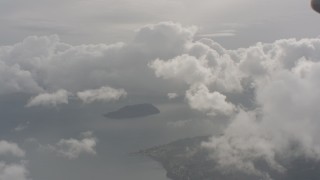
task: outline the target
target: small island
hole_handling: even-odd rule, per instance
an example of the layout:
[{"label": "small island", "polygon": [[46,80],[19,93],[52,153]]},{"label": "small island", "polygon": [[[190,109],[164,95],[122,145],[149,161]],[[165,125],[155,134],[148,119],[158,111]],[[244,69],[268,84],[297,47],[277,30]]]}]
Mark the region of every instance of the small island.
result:
[{"label": "small island", "polygon": [[113,119],[127,119],[136,118],[145,117],[157,114],[161,113],[160,112],[160,110],[152,104],[144,103],[145,104],[128,105],[121,108],[115,111],[111,112],[108,113],[104,115],[106,118]]}]

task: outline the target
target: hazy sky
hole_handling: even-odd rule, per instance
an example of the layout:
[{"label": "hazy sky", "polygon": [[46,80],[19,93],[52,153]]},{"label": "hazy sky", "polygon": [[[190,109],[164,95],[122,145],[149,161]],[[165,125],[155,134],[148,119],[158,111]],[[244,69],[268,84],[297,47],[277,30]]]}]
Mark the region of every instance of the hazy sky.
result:
[{"label": "hazy sky", "polygon": [[[253,161],[257,158],[263,159],[272,168],[281,172],[284,168],[275,160],[277,155],[291,156],[296,155],[320,159],[319,122],[320,78],[320,41],[319,37],[320,15],[311,10],[309,0],[204,0],[200,1],[184,0],[55,0],[0,0],[0,180],[74,180],[101,179],[166,180],[165,173],[158,165],[147,160],[131,157],[128,153],[181,138],[207,134],[224,134],[204,144],[205,148],[214,149],[212,156],[222,168],[230,168],[258,175],[266,175],[255,167]],[[126,120],[109,120],[102,115],[126,105],[146,102],[153,104],[161,110],[160,115]],[[292,142],[298,148],[292,153]]]},{"label": "hazy sky", "polygon": [[318,35],[317,29],[320,25],[313,22],[318,20],[316,13],[310,11],[309,0],[286,0],[280,1],[232,0],[202,0],[201,2],[188,0],[155,0],[151,1],[145,0],[119,0],[115,1],[111,0],[76,0],[62,1],[40,0],[29,0],[28,2],[19,0],[2,0],[0,3],[0,14],[2,26],[0,33],[2,37],[0,43],[6,45],[18,42],[27,36],[32,35],[46,35],[57,34],[66,42],[73,44],[92,43],[106,43],[130,40],[134,35],[134,30],[146,24],[168,21],[178,22],[184,25],[195,25],[200,28],[199,35],[224,36],[229,36],[224,38],[226,42],[219,37],[219,41],[231,47],[239,47],[242,45],[252,44],[258,41],[270,42],[280,38],[299,37],[314,37]]}]

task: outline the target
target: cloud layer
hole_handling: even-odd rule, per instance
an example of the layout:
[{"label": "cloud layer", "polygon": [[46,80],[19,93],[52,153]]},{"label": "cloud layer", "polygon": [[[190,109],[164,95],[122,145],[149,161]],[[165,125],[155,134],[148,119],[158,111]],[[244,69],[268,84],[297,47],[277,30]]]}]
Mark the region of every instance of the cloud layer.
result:
[{"label": "cloud layer", "polygon": [[[182,54],[170,59],[157,59],[149,64],[150,68],[154,70],[156,76],[165,79],[169,79],[176,82],[182,82],[190,87],[185,92],[187,100],[191,108],[201,111],[212,116],[223,114],[231,117],[231,121],[221,137],[215,137],[203,146],[213,150],[212,157],[218,162],[221,168],[238,170],[264,177],[270,177],[259,170],[255,163],[260,160],[264,161],[273,169],[279,172],[285,171],[277,157],[290,158],[301,157],[319,159],[320,151],[318,118],[320,114],[318,110],[320,94],[318,92],[319,80],[320,41],[317,37],[313,39],[285,39],[276,41],[272,43],[258,43],[250,47],[233,50],[228,50],[211,40],[203,39],[193,42],[187,42],[185,50]],[[250,101],[249,105],[246,101]]]},{"label": "cloud layer", "polygon": [[184,28],[181,25],[168,22],[152,25],[148,25],[141,28],[136,34],[135,38],[130,43],[117,43],[108,45],[104,44],[92,44],[75,46],[64,43],[56,35],[39,37],[35,36],[28,37],[21,42],[11,46],[4,46],[0,47],[0,81],[2,85],[0,88],[0,94],[17,93],[26,93],[34,95],[27,106],[33,106],[41,104],[54,106],[58,104],[67,103],[67,94],[77,94],[80,99],[88,102],[92,102],[97,100],[106,99],[102,94],[109,93],[113,90],[104,87],[119,89],[119,93],[124,96],[124,91],[133,94],[147,93],[167,89],[171,86],[163,86],[164,84],[159,82],[148,67],[148,62],[157,58],[171,58],[180,54],[185,50],[185,46],[191,41],[196,31],[195,27]]},{"label": "cloud layer", "polygon": [[[250,47],[231,50],[225,48],[212,40],[204,38],[196,41],[195,35],[197,31],[196,27],[187,27],[171,22],[165,22],[146,26],[138,30],[133,40],[127,43],[84,45],[75,46],[61,42],[58,36],[30,37],[12,46],[0,46],[0,93],[5,94],[18,92],[29,93],[36,96],[29,101],[28,106],[39,105],[55,105],[68,102],[68,93],[75,94],[85,103],[116,100],[127,95],[156,96],[173,92],[180,95],[184,93],[187,102],[191,108],[204,113],[213,118],[222,117],[228,117],[228,125],[221,137],[213,137],[211,141],[203,145],[212,150],[212,158],[216,159],[221,168],[238,170],[259,175],[264,175],[255,165],[255,160],[259,159],[264,161],[275,170],[281,172],[285,171],[277,160],[277,155],[284,155],[290,157],[300,156],[319,159],[320,155],[319,128],[318,118],[320,114],[318,109],[320,97],[318,90],[320,86],[320,40],[316,38],[312,39],[284,39],[269,43],[258,43]],[[93,137],[86,137],[82,140],[70,139],[62,140],[53,146],[55,151],[66,157],[74,158],[84,153],[94,154],[95,141]]]}]

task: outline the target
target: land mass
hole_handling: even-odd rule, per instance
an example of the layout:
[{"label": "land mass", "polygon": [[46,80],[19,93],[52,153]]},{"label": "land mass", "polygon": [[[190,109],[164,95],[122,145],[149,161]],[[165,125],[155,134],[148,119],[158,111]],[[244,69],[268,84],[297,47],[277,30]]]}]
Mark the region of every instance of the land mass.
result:
[{"label": "land mass", "polygon": [[206,149],[201,147],[201,143],[208,140],[211,136],[200,136],[202,137],[188,138],[176,141],[168,144],[162,145],[139,151],[138,154],[146,156],[160,163],[166,171],[168,179],[177,180],[304,180],[309,179],[311,180],[320,179],[320,162],[313,159],[299,158],[297,157],[293,159],[279,159],[282,165],[286,168],[286,172],[278,172],[272,169],[264,162],[255,162],[261,171],[265,173],[264,177],[256,175],[251,175],[246,173],[234,171],[227,171],[217,168],[217,164],[210,156],[210,152]]},{"label": "land mass", "polygon": [[152,104],[144,103],[145,104],[128,105],[121,108],[115,111],[105,114],[104,116],[111,119],[126,119],[135,118],[144,117],[157,114],[160,113],[159,109],[153,105]]}]

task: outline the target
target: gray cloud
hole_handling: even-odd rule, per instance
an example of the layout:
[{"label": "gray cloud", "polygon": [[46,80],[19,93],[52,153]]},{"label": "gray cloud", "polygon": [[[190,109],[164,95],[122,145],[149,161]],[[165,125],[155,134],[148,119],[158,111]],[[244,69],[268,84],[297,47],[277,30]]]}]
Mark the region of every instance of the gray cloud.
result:
[{"label": "gray cloud", "polygon": [[32,77],[31,73],[29,71],[23,70],[20,66],[16,64],[16,65],[9,66],[3,62],[0,61],[0,81],[2,85],[0,89],[0,93],[6,93],[11,92],[11,93],[23,91],[26,92],[41,92],[42,88],[38,85]]},{"label": "gray cloud", "polygon": [[[11,163],[6,160],[9,160],[5,158],[1,158],[4,159],[0,161],[0,179],[3,180],[27,180],[28,178],[29,172],[27,168],[26,162],[24,161],[13,163]],[[0,154],[1,156],[5,156],[10,155],[16,158],[20,159],[25,157],[25,151],[20,148],[16,143],[9,142],[1,139],[0,144]]]},{"label": "gray cloud", "polygon": [[24,157],[25,155],[24,149],[23,151],[16,143],[14,143],[2,140],[1,142],[0,140],[0,155],[5,155],[9,154],[17,157]]}]

